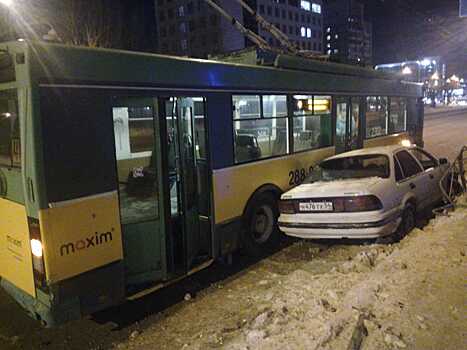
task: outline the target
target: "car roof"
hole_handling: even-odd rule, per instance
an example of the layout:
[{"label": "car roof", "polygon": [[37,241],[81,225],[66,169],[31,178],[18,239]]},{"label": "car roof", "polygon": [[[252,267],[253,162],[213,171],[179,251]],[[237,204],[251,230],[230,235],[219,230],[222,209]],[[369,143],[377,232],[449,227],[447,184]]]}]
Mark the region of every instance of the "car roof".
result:
[{"label": "car roof", "polygon": [[405,151],[414,147],[405,147],[401,145],[391,145],[389,146],[385,146],[373,147],[356,150],[350,151],[333,156],[326,159],[326,160],[342,158],[354,156],[370,155],[375,154],[381,154],[389,156],[392,156],[396,151],[405,149]]}]

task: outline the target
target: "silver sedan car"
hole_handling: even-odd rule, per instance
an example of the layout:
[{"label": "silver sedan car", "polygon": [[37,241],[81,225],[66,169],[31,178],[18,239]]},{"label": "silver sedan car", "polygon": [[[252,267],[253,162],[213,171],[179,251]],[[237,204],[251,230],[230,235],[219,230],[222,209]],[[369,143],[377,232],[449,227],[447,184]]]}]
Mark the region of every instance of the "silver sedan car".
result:
[{"label": "silver sedan car", "polygon": [[283,194],[279,203],[280,214],[278,226],[286,235],[304,238],[377,238],[391,235],[399,240],[414,227],[417,213],[431,207],[442,200],[442,193],[438,183],[449,166],[447,159],[437,159],[432,155],[419,147],[403,147],[398,145],[363,149],[344,153],[325,159],[301,185]]}]

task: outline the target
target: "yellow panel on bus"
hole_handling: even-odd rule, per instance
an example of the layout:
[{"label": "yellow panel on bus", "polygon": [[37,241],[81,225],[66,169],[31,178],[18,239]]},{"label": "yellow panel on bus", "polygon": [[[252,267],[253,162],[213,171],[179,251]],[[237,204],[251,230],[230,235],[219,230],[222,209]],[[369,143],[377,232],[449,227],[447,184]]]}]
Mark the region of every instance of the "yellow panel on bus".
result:
[{"label": "yellow panel on bus", "polygon": [[272,159],[254,162],[214,171],[213,179],[215,203],[215,222],[218,224],[238,217],[242,215],[248,200],[257,189],[263,185],[268,184],[272,184],[284,191],[299,183],[303,176],[306,176],[310,172],[310,167],[327,157],[334,155],[335,151],[335,147],[329,147],[321,149],[310,151]]},{"label": "yellow panel on bus", "polygon": [[40,223],[45,255],[45,266],[48,281],[52,283],[72,277],[122,259],[123,255],[118,198],[117,191],[111,193],[64,202],[53,205],[48,209],[40,211]]},{"label": "yellow panel on bus", "polygon": [[0,211],[1,215],[0,226],[0,277],[4,278],[20,289],[32,296],[35,297],[35,288],[30,244],[29,231],[26,210],[24,206],[4,199],[0,199]]}]

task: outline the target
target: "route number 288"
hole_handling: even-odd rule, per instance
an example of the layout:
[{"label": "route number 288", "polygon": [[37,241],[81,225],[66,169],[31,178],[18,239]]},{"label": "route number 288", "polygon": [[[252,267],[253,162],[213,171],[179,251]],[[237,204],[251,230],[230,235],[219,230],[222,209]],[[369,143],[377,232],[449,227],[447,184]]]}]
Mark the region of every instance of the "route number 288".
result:
[{"label": "route number 288", "polygon": [[289,177],[289,185],[292,186],[301,184],[305,179],[308,175],[310,175],[313,170],[313,166],[311,166],[307,169],[303,168],[299,169],[291,170],[288,175]]}]

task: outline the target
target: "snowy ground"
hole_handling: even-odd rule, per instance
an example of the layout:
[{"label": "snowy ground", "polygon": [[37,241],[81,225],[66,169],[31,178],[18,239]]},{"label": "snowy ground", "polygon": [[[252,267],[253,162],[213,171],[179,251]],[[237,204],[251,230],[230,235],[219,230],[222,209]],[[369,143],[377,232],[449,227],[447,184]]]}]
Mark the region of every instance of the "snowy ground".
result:
[{"label": "snowy ground", "polygon": [[271,256],[241,269],[225,266],[218,266],[175,286],[86,320],[75,322],[54,330],[40,329],[36,324],[21,316],[20,310],[14,304],[0,307],[0,319],[11,320],[7,325],[0,321],[0,349],[248,349],[358,349],[350,346],[352,337],[357,343],[361,340],[361,349],[417,349],[456,350],[465,348],[467,326],[466,311],[466,299],[467,197],[456,211],[447,216],[430,221],[422,230],[416,229],[400,243],[389,245],[380,245],[369,242],[353,242],[332,245],[306,241],[297,241]]},{"label": "snowy ground", "polygon": [[[467,198],[464,198],[458,209],[447,217],[440,217],[424,226],[422,230],[416,229],[401,242],[393,245],[377,245],[370,242],[322,242],[296,241],[271,256],[258,261],[237,257],[234,265],[228,266],[217,264],[172,286],[140,299],[95,315],[91,318],[71,323],[56,329],[43,329],[35,322],[28,318],[20,307],[0,289],[0,350],[39,349],[53,350],[64,349],[284,349],[326,349],[339,350],[358,349],[350,343],[362,341],[361,349],[372,350],[380,349],[455,350],[466,349],[467,325],[466,251],[467,247]],[[425,128],[425,138],[428,149],[452,159],[462,144],[466,143],[467,113],[449,113],[427,117]]]},{"label": "snowy ground", "polygon": [[[467,273],[465,253],[467,241],[467,206],[464,200],[464,205],[449,217],[442,217],[432,221],[422,230],[416,229],[400,243],[392,245],[342,245],[331,249],[308,242],[299,242],[248,269],[245,273],[210,288],[193,300],[188,301],[161,317],[145,319],[131,334],[129,339],[117,345],[118,349],[204,349],[213,348],[236,349],[352,349],[351,340],[362,340],[361,349],[462,349],[465,345],[465,334],[467,330],[465,277]],[[283,265],[290,260],[291,266]]]}]

